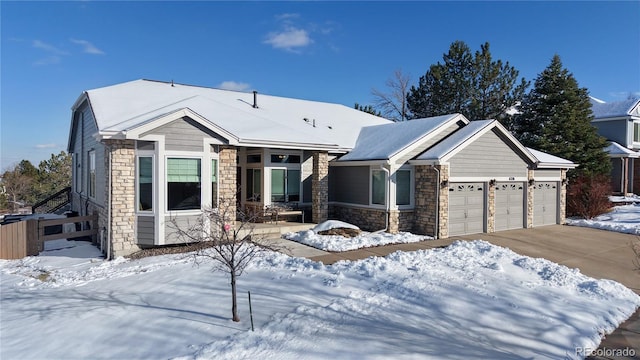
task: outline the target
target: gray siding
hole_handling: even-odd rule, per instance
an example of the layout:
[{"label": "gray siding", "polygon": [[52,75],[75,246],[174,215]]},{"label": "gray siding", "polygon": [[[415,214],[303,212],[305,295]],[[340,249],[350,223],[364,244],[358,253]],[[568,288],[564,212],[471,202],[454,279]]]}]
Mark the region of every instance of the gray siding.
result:
[{"label": "gray siding", "polygon": [[142,136],[151,135],[163,135],[165,138],[165,150],[201,152],[204,151],[203,146],[203,139],[208,138],[216,138],[222,143],[224,142],[221,137],[197,123],[197,122],[189,118],[184,118],[176,120],[143,134]]},{"label": "gray siding", "polygon": [[561,178],[561,170],[559,169],[538,169],[534,171],[534,179],[538,177],[552,178],[552,177],[558,180],[562,179]]},{"label": "gray siding", "polygon": [[493,131],[489,131],[452,157],[450,161],[450,177],[526,177],[528,165],[524,160]]},{"label": "gray siding", "polygon": [[329,168],[329,201],[366,205],[369,204],[369,166],[333,166]]},{"label": "gray siding", "polygon": [[78,109],[74,115],[74,120],[71,143],[71,151],[74,157],[78,158],[81,165],[79,169],[74,162],[72,170],[73,174],[73,191],[81,195],[81,197],[86,198],[88,191],[88,182],[89,152],[92,148],[95,152],[96,162],[96,193],[95,199],[89,200],[100,206],[104,206],[104,201],[106,183],[105,158],[105,148],[103,144],[95,140],[92,135],[98,131],[91,109],[85,101]]},{"label": "gray siding", "polygon": [[608,140],[616,142],[626,147],[631,145],[632,138],[630,138],[627,130],[627,126],[628,120],[624,119],[619,120],[605,121],[592,122],[592,124],[598,129],[598,133],[608,139]]},{"label": "gray siding", "polygon": [[177,226],[181,229],[185,229],[199,221],[200,215],[180,216],[181,215],[173,217],[167,216],[165,218],[165,244],[182,244],[183,242],[178,238],[176,234],[176,230],[171,220],[175,219]]},{"label": "gray siding", "polygon": [[154,223],[155,217],[151,216],[137,216],[137,240],[138,244],[147,245],[154,245],[155,237],[155,230]]}]

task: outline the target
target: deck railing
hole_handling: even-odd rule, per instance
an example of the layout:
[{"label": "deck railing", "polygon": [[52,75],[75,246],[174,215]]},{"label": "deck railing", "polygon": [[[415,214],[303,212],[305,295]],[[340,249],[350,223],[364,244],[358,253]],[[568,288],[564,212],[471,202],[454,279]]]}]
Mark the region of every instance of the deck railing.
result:
[{"label": "deck railing", "polygon": [[45,199],[39,202],[32,206],[32,213],[53,213],[67,205],[71,202],[71,187],[67,187],[49,196]]}]

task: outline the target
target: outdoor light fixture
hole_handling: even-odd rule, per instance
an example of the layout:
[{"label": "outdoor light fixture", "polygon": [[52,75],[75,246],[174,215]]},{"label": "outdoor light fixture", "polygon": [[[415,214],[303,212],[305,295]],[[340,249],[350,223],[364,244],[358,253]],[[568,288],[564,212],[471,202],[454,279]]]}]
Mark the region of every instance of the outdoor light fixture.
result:
[{"label": "outdoor light fixture", "polygon": [[528,183],[529,185],[530,186],[536,185],[535,184],[535,180],[533,179],[529,179]]},{"label": "outdoor light fixture", "polygon": [[448,186],[449,183],[448,180],[444,180],[441,182],[441,186],[444,187]]},{"label": "outdoor light fixture", "polygon": [[489,181],[489,185],[491,186],[495,186],[496,182],[496,179],[492,179]]}]

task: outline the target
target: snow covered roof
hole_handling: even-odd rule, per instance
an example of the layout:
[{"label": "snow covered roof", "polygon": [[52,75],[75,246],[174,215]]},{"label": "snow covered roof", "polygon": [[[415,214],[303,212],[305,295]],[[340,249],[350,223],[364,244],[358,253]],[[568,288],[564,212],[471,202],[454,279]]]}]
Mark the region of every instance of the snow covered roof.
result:
[{"label": "snow covered roof", "polygon": [[605,148],[605,150],[609,155],[611,157],[625,157],[636,158],[640,157],[640,154],[637,152],[629,149],[615,142],[610,142],[610,145]]},{"label": "snow covered roof", "polygon": [[[355,145],[361,127],[391,123],[391,121],[339,104],[321,102],[257,94],[257,107],[254,107],[254,94],[241,92],[147,80],[137,80],[111,86],[86,91],[83,96],[87,97],[94,113],[99,135],[125,135],[168,115],[178,116],[188,110],[190,114],[197,114],[203,123],[236,139],[239,144],[266,145],[307,144],[321,148],[350,149]],[[79,106],[83,99],[82,95],[74,107]]]},{"label": "snow covered roof", "polygon": [[591,97],[592,109],[595,119],[618,117],[635,116],[640,116],[640,98],[630,99],[613,102],[604,102],[598,99],[592,98]]},{"label": "snow covered roof", "polygon": [[352,151],[340,158],[340,161],[386,160],[391,158],[412,145],[426,137],[435,135],[439,130],[443,130],[448,125],[460,120],[468,122],[464,116],[457,114],[450,114],[441,116],[426,118],[375,126],[364,127],[360,132],[355,146]]},{"label": "snow covered roof", "polygon": [[569,160],[552,155],[541,151],[530,148],[526,148],[537,160],[537,168],[574,168],[578,166],[578,165]]},{"label": "snow covered roof", "polygon": [[481,130],[491,125],[496,120],[478,120],[471,122],[448,137],[423,153],[416,158],[416,160],[436,160],[440,159],[464,143]]}]

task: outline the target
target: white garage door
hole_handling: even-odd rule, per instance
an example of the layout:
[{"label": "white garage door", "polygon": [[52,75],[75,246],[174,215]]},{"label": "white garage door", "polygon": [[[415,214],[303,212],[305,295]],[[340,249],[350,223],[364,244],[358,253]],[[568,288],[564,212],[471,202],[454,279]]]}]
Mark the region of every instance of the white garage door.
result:
[{"label": "white garage door", "polygon": [[534,207],[533,222],[534,226],[549,225],[558,223],[557,222],[558,192],[558,186],[557,182],[540,182],[535,184],[534,195]]},{"label": "white garage door", "polygon": [[524,183],[516,182],[498,182],[495,186],[495,231],[524,228]]},{"label": "white garage door", "polygon": [[449,187],[449,236],[481,233],[484,232],[484,202],[485,196],[484,183],[451,183]]}]

